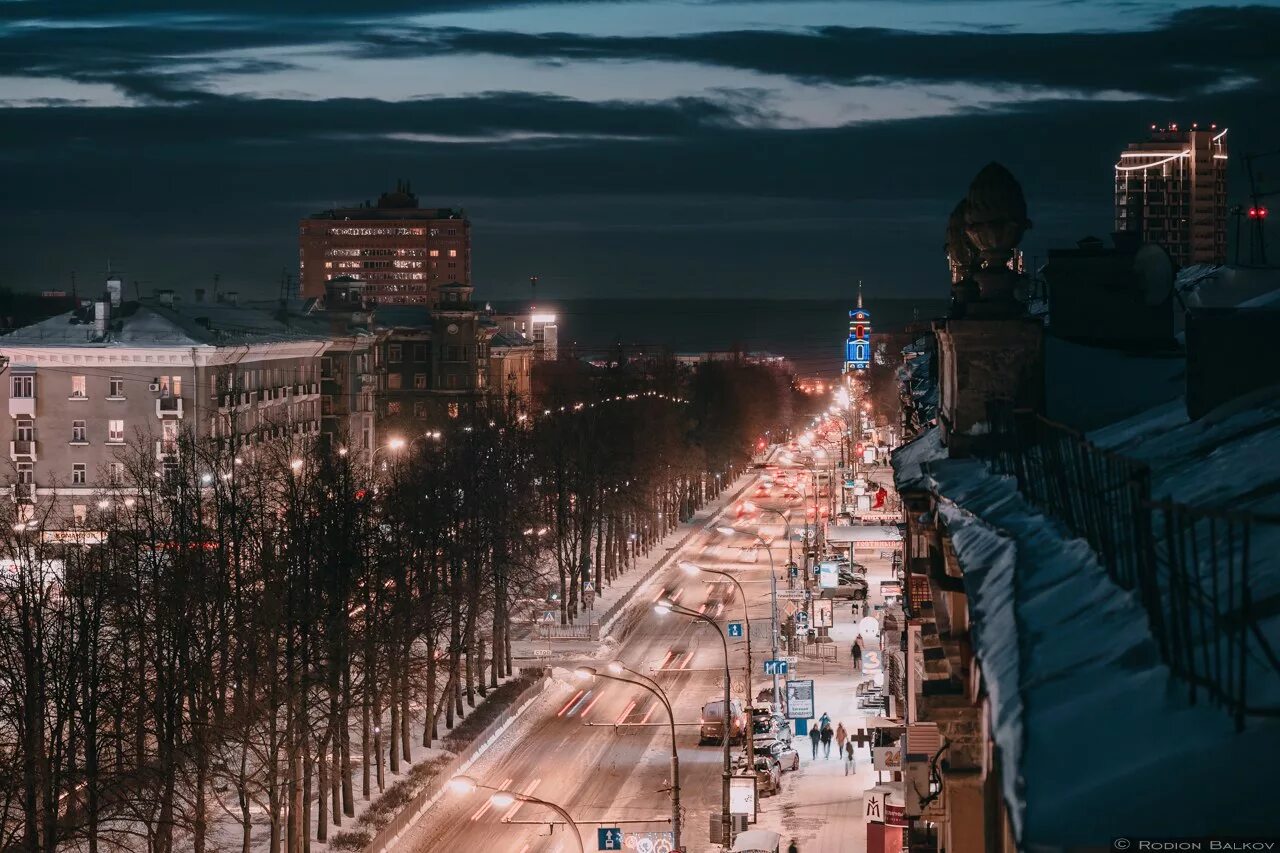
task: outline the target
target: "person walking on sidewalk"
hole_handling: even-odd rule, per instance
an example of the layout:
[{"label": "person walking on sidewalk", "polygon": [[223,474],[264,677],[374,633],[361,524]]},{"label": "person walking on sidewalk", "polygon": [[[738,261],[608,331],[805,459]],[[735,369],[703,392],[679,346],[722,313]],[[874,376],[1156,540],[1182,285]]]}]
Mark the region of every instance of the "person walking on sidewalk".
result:
[{"label": "person walking on sidewalk", "polygon": [[812,745],[812,757],[815,761],[818,756],[818,751],[820,739],[820,727],[815,724],[810,730],[809,734]]},{"label": "person walking on sidewalk", "polygon": [[830,718],[828,713],[824,712],[819,719],[819,727],[824,728],[829,727],[830,723]]},{"label": "person walking on sidewalk", "polygon": [[843,755],[845,742],[848,738],[848,734],[842,722],[837,725],[834,736],[836,741],[838,755]]},{"label": "person walking on sidewalk", "polygon": [[856,675],[861,669],[861,655],[862,649],[859,641],[856,638],[851,648],[851,654],[852,664]]},{"label": "person walking on sidewalk", "polygon": [[854,744],[852,740],[849,740],[845,743],[843,752],[844,756],[844,765],[845,775],[856,774],[856,757]]},{"label": "person walking on sidewalk", "polygon": [[787,848],[787,853],[799,853],[798,845],[796,839],[792,838]]},{"label": "person walking on sidewalk", "polygon": [[831,743],[833,738],[833,731],[829,723],[824,724],[821,730],[820,737],[823,748],[824,755],[824,759],[829,759]]}]

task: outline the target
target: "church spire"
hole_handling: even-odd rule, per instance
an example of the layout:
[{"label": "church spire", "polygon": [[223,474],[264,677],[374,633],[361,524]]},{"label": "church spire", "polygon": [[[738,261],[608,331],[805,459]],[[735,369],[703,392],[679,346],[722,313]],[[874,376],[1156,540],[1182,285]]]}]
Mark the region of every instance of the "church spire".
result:
[{"label": "church spire", "polygon": [[863,306],[862,301],[862,284],[861,280],[858,281],[857,302],[857,308],[861,310]]}]

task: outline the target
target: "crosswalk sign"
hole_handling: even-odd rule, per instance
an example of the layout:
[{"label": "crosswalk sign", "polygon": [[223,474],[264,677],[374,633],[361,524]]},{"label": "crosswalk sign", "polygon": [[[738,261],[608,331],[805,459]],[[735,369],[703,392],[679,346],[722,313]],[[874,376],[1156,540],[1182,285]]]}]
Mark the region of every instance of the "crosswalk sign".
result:
[{"label": "crosswalk sign", "polygon": [[619,827],[599,827],[597,830],[597,844],[598,850],[615,850],[620,851],[624,849],[623,844],[623,835]]}]

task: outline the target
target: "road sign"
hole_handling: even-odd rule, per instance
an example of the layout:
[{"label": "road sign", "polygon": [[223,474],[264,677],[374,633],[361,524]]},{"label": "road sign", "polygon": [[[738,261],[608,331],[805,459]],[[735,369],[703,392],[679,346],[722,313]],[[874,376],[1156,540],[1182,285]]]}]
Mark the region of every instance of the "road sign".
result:
[{"label": "road sign", "polygon": [[790,680],[785,683],[785,691],[787,716],[792,719],[809,719],[814,717],[814,683],[812,679],[806,680]]},{"label": "road sign", "polygon": [[767,675],[785,675],[788,671],[788,665],[786,659],[768,659],[764,661],[764,673]]},{"label": "road sign", "polygon": [[620,851],[624,849],[624,841],[623,834],[620,828],[616,827],[599,827],[597,830],[597,850],[616,850]]},{"label": "road sign", "polygon": [[795,618],[797,626],[804,628],[808,626],[809,622],[809,614],[805,611],[800,611],[795,614]]},{"label": "road sign", "polygon": [[834,601],[831,599],[820,599],[815,602],[815,606],[816,626],[829,627],[834,625],[833,614]]},{"label": "road sign", "polygon": [[775,596],[780,599],[803,600],[807,594],[804,590],[778,589]]},{"label": "road sign", "polygon": [[552,650],[548,648],[536,648],[532,650],[534,657],[550,657],[552,654]]},{"label": "road sign", "polygon": [[794,563],[790,563],[787,567],[788,572],[790,577],[795,578],[799,576],[799,566]]},{"label": "road sign", "polygon": [[635,851],[635,853],[675,853],[673,832],[628,831],[625,835],[624,846],[627,851]]},{"label": "road sign", "polygon": [[798,656],[786,656],[785,660],[788,666],[798,663]]},{"label": "road sign", "polygon": [[729,622],[727,626],[728,637],[733,638],[741,638],[744,634],[742,622]]}]

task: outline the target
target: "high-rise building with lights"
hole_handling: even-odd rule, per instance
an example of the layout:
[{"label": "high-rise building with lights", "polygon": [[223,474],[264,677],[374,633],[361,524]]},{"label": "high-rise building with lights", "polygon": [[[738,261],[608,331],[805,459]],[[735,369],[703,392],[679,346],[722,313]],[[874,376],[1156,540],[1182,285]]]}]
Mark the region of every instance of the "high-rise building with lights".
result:
[{"label": "high-rise building with lights", "polygon": [[379,304],[434,304],[439,286],[451,283],[471,287],[470,224],[461,210],[420,207],[408,183],[398,183],[395,191],[382,194],[375,205],[330,209],[300,220],[300,290],[302,297],[319,297],[325,294],[325,281],[340,276],[355,276],[366,284],[366,297]]},{"label": "high-rise building with lights", "polygon": [[1227,169],[1226,128],[1192,126],[1185,129],[1173,124],[1164,127],[1153,125],[1148,139],[1130,144],[1115,166],[1115,231],[1139,234],[1143,241],[1163,246],[1178,265],[1225,262],[1227,253],[1226,215],[1227,211],[1226,180]]}]

